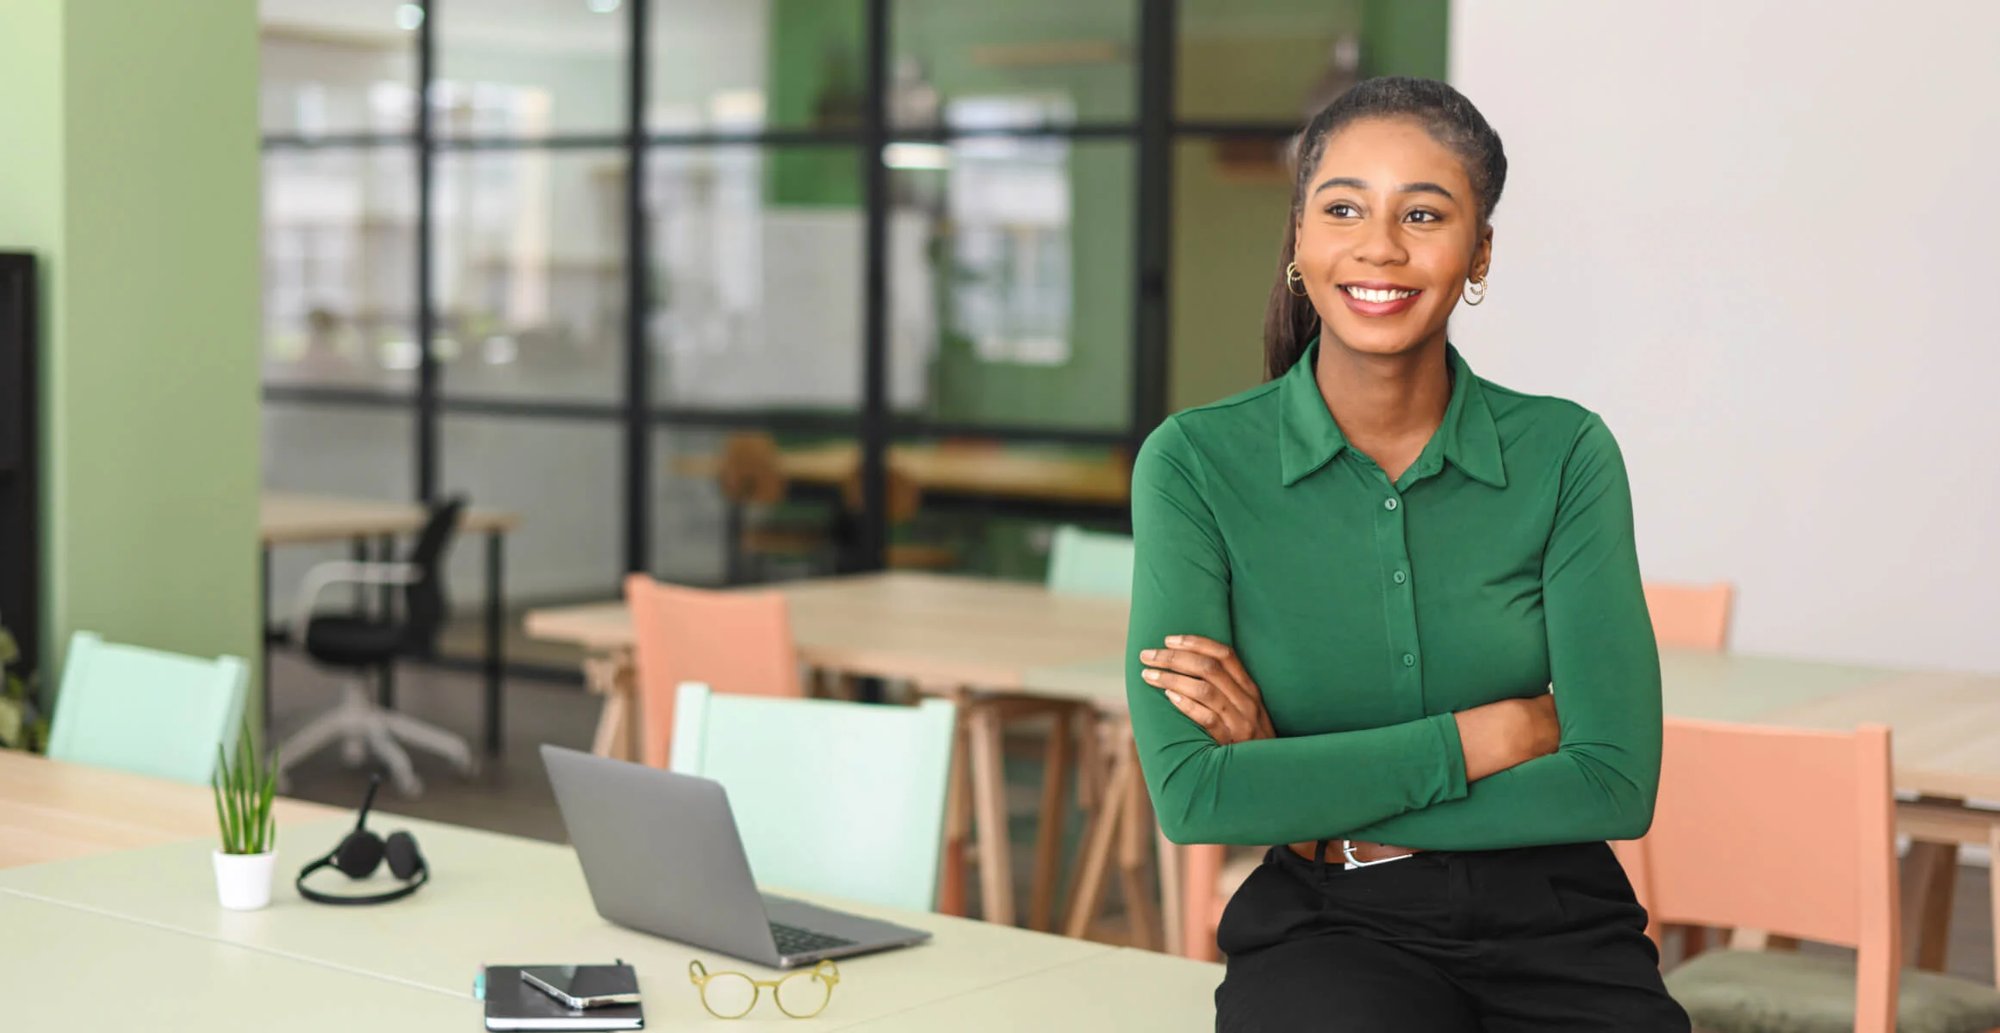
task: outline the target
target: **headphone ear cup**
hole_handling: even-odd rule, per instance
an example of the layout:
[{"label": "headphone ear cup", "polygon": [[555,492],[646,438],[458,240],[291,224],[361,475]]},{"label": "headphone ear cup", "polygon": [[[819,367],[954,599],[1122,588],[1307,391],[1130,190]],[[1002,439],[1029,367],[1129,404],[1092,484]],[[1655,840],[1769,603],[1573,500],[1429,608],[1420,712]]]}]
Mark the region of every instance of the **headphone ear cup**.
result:
[{"label": "headphone ear cup", "polygon": [[396,877],[406,881],[415,877],[424,867],[424,862],[413,836],[406,831],[396,831],[388,837],[384,850],[389,868]]},{"label": "headphone ear cup", "polygon": [[358,879],[364,878],[373,873],[382,861],[385,850],[382,840],[373,833],[364,830],[353,832],[347,835],[336,850],[333,860],[334,866],[351,878]]}]

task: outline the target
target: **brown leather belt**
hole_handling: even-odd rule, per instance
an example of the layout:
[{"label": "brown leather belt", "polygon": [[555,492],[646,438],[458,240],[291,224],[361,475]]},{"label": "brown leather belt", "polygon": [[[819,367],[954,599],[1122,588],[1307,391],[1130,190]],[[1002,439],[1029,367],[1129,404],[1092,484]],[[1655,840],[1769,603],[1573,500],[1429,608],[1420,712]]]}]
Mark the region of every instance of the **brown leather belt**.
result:
[{"label": "brown leather belt", "polygon": [[[1390,860],[1420,853],[1419,849],[1399,847],[1351,840],[1334,839],[1326,841],[1325,858],[1330,864],[1350,860],[1366,864]],[[1317,840],[1286,844],[1295,853],[1308,860],[1315,859]]]}]

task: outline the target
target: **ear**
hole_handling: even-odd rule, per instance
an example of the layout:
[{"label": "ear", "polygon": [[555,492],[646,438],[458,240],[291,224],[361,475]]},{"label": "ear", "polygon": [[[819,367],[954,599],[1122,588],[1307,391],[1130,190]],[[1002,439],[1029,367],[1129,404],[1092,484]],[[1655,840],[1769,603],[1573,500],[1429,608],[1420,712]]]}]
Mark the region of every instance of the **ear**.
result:
[{"label": "ear", "polygon": [[1470,279],[1477,280],[1485,278],[1490,270],[1492,254],[1493,227],[1489,224],[1481,227],[1478,241],[1475,246],[1469,270]]}]

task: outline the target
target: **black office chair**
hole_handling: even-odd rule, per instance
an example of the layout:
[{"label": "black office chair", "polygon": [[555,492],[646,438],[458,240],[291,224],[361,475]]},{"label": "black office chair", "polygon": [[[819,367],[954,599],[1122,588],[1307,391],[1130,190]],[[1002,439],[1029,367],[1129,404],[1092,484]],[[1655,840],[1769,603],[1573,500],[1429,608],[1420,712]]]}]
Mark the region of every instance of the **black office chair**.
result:
[{"label": "black office chair", "polygon": [[[399,740],[444,757],[466,775],[476,772],[476,757],[463,737],[390,709],[368,696],[368,675],[377,675],[383,685],[398,656],[432,654],[447,610],[444,563],[465,505],[463,497],[451,497],[434,505],[409,557],[401,563],[334,561],[316,565],[305,577],[294,612],[292,634],[316,664],[346,673],[341,702],[288,736],[279,747],[280,777],[296,762],[338,739],[348,764],[359,765],[371,750],[387,768],[398,790],[408,796],[420,795],[423,786]],[[325,590],[338,584],[401,585],[402,611],[371,615],[359,609],[343,613],[315,613],[315,606]]]}]

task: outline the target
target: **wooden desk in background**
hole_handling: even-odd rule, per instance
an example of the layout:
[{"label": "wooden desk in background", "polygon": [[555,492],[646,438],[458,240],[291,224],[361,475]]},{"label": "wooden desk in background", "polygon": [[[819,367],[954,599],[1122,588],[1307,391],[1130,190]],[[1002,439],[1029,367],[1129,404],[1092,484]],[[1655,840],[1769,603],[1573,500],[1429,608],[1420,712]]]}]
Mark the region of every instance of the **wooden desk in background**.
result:
[{"label": "wooden desk in background", "polygon": [[[65,860],[176,841],[217,837],[217,820],[210,791],[206,787],[184,785],[101,768],[65,763],[16,751],[0,750],[0,869]],[[338,818],[345,812],[313,803],[281,797],[274,802],[274,816],[282,824]]]},{"label": "wooden desk in background", "polygon": [[[925,494],[1023,501],[1069,506],[1123,509],[1129,502],[1130,465],[1120,457],[1093,457],[1009,447],[976,445],[899,445],[890,447],[888,460]],[[856,443],[836,443],[781,450],[778,471],[787,482],[827,489],[839,489],[853,476],[860,462],[860,449]],[[685,455],[673,462],[672,471],[683,476],[712,478],[720,475],[719,455]]]},{"label": "wooden desk in background", "polygon": [[[1123,640],[1127,608],[1122,601],[1053,595],[1039,585],[917,573],[885,573],[818,579],[759,586],[780,591],[788,598],[793,633],[803,663],[817,670],[915,683],[920,691],[969,703],[1012,695],[1036,695],[1026,675],[1033,669],[1074,665],[1102,655],[1107,643]],[[627,671],[634,630],[623,602],[530,611],[524,625],[529,636],[579,645],[601,656],[593,662],[592,687],[607,696],[595,748],[602,756],[637,757],[631,738],[638,718]],[[992,706],[968,706],[966,729],[984,916],[1009,924],[1015,916],[1011,858],[1005,810],[999,715]],[[1059,857],[1058,829],[1041,829],[1032,912],[1037,921],[1048,908]]]},{"label": "wooden desk in background", "polygon": [[[261,498],[260,528],[263,578],[263,620],[271,620],[271,550],[277,546],[350,541],[352,559],[368,560],[370,541],[380,542],[374,560],[391,561],[396,558],[396,538],[417,533],[428,519],[426,508],[416,504],[266,491]],[[519,516],[506,512],[470,508],[460,517],[460,533],[486,535],[483,672],[486,696],[485,744],[488,755],[499,754],[503,733],[502,723],[504,536],[519,526]],[[266,644],[263,717],[267,739],[270,735],[269,636],[267,629]],[[391,585],[383,589],[385,600],[399,588]]]}]

